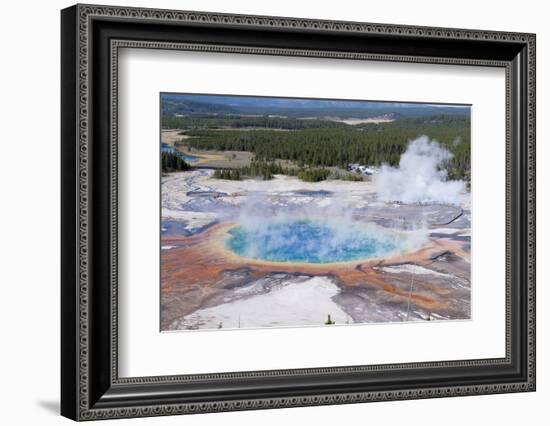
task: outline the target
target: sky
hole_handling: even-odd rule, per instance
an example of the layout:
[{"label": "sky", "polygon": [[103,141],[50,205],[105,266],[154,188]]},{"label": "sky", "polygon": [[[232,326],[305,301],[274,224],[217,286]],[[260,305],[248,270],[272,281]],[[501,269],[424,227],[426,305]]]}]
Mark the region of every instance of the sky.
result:
[{"label": "sky", "polygon": [[414,103],[379,101],[366,101],[323,99],[290,98],[220,95],[188,94],[183,94],[163,93],[161,96],[162,101],[166,99],[200,102],[211,104],[219,104],[227,106],[240,107],[251,107],[255,106],[259,107],[292,108],[351,108],[355,109],[359,108],[374,109],[396,109],[398,110],[410,108],[429,107],[435,108],[448,107],[457,107],[466,108],[470,105],[458,104],[444,104]]}]

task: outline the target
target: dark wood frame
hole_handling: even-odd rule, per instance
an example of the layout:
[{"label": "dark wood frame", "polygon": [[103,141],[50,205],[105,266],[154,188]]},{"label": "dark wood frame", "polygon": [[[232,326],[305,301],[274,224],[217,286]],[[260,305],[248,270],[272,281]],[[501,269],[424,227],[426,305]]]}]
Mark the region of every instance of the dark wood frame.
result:
[{"label": "dark wood frame", "polygon": [[[61,11],[62,87],[61,150],[62,174],[61,393],[61,415],[77,420],[284,407],[511,392],[535,391],[535,35],[528,34],[252,16],[81,5],[77,5]],[[506,318],[506,358],[369,366],[353,366],[182,376],[119,378],[117,364],[117,169],[116,165],[117,51],[122,47],[226,51],[243,54],[290,55],[366,60],[493,66],[506,68],[507,137],[506,194]]]}]

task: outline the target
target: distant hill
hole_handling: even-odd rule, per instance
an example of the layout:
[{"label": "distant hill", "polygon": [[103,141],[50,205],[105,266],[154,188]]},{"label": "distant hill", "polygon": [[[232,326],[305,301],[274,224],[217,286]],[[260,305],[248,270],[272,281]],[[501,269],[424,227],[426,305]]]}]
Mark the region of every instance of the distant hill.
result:
[{"label": "distant hill", "polygon": [[440,114],[470,116],[470,106],[461,106],[412,103],[357,101],[322,100],[312,99],[251,97],[245,96],[161,94],[161,111],[163,116],[179,116],[212,115],[224,116],[241,115],[256,116],[275,115],[285,117],[325,117],[362,118],[377,117],[388,115],[395,117],[417,117]]},{"label": "distant hill", "polygon": [[237,114],[238,110],[222,104],[218,104],[182,98],[174,95],[162,95],[161,100],[161,107],[162,115],[167,115],[171,116],[180,115],[209,114]]}]

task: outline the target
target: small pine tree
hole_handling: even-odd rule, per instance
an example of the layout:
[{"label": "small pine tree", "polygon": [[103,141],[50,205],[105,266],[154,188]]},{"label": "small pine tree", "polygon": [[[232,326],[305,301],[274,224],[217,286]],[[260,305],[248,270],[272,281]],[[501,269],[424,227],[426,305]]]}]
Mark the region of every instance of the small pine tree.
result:
[{"label": "small pine tree", "polygon": [[331,319],[331,315],[329,314],[328,313],[327,319],[325,323],[325,325],[334,325],[335,323],[336,322]]}]

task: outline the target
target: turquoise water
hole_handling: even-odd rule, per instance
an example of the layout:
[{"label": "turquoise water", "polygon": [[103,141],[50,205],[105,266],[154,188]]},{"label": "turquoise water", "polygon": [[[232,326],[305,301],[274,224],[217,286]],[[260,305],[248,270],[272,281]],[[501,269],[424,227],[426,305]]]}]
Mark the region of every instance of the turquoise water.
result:
[{"label": "turquoise water", "polygon": [[305,219],[261,224],[252,226],[238,226],[229,230],[230,236],[225,244],[228,249],[241,256],[270,261],[279,262],[328,263],[349,261],[383,256],[403,249],[406,240],[401,234],[376,226],[370,226],[358,224],[345,224]]},{"label": "turquoise water", "polygon": [[187,154],[179,153],[175,148],[170,146],[165,143],[161,143],[161,152],[168,153],[178,153],[181,158],[188,163],[192,163],[196,162],[200,159],[199,157]]},{"label": "turquoise water", "polygon": [[199,157],[194,156],[185,154],[181,154],[181,157],[188,163],[193,163],[199,160]]}]

